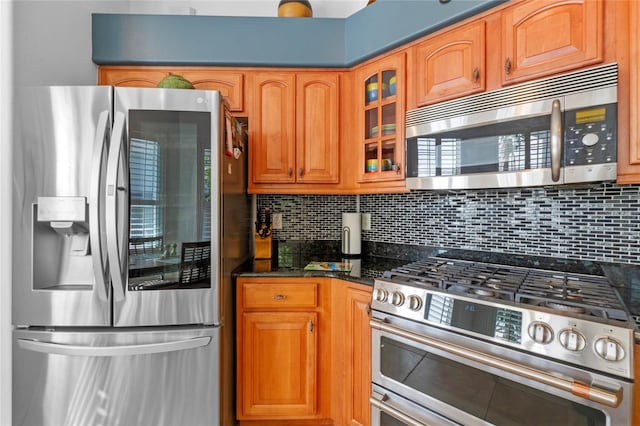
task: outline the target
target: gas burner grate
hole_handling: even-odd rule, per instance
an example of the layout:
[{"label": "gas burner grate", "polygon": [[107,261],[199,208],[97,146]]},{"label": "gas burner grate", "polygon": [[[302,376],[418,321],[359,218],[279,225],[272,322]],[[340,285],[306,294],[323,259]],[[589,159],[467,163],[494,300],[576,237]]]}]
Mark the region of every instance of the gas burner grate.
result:
[{"label": "gas burner grate", "polygon": [[626,321],[629,317],[623,304],[616,291],[605,277],[526,268],[488,263],[429,257],[394,269],[384,273],[384,278],[397,283],[425,287],[437,287],[451,292],[485,298],[508,300],[513,302],[549,308],[568,313],[576,313],[611,319]]},{"label": "gas burner grate", "polygon": [[399,267],[393,269],[384,273],[384,277],[390,279],[395,282],[406,284],[411,284],[426,287],[433,287],[442,288],[445,280],[450,273],[450,270],[455,267],[454,262],[443,259],[429,258],[424,260],[418,261]]},{"label": "gas burner grate", "polygon": [[484,297],[508,300],[514,300],[516,291],[527,275],[527,270],[520,268],[514,268],[490,264],[474,263],[455,272],[445,284],[446,288],[452,291],[465,293]]},{"label": "gas burner grate", "polygon": [[543,271],[531,270],[525,281],[521,286],[516,297],[516,301],[576,313],[584,313],[606,318],[621,320],[627,320],[627,315],[622,303],[606,278],[595,276],[549,271]]}]

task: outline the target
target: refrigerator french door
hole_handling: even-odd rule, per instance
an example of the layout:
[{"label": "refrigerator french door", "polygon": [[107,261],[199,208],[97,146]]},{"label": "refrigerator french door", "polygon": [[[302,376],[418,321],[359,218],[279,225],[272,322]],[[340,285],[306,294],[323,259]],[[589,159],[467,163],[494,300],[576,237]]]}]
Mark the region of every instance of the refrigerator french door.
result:
[{"label": "refrigerator french door", "polygon": [[118,424],[201,425],[220,424],[221,402],[226,416],[233,392],[226,373],[233,358],[219,342],[229,340],[233,324],[221,325],[231,317],[231,271],[249,256],[250,200],[246,193],[246,159],[237,123],[227,112],[219,91],[99,87],[34,87],[17,89],[13,189],[13,412],[16,425],[114,425]]},{"label": "refrigerator french door", "polygon": [[19,141],[15,150],[16,170],[14,178],[14,289],[13,320],[15,325],[38,326],[149,326],[192,324],[220,324],[221,316],[218,300],[220,264],[221,155],[226,118],[218,91],[92,87],[47,87],[21,90],[17,102],[22,105]]},{"label": "refrigerator french door", "polygon": [[189,90],[173,90],[170,97],[159,97],[154,89],[115,88],[114,121],[106,172],[105,228],[107,236],[107,249],[114,302],[114,326],[193,324],[220,324],[220,310],[217,298],[220,272],[220,220],[221,196],[218,167],[222,146],[225,118],[219,92],[193,92]]}]

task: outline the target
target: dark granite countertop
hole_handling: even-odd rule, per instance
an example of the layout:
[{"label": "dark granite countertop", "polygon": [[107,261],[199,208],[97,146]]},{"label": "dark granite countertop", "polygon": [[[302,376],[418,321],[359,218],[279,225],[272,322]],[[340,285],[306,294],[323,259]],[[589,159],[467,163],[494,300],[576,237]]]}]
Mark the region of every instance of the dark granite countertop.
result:
[{"label": "dark granite countertop", "polygon": [[[332,277],[367,285],[373,285],[374,279],[382,276],[385,271],[410,263],[410,259],[395,258],[373,255],[363,255],[355,257],[345,257],[340,253],[340,242],[330,241],[275,241],[274,246],[274,257],[270,259],[252,259],[236,271],[236,275],[248,276],[279,277]],[[332,271],[320,271],[304,270],[305,266],[314,261],[325,262],[337,262],[352,263],[352,268],[350,272]]]},{"label": "dark granite countertop", "polygon": [[[251,276],[274,276],[297,277],[328,276],[372,286],[375,278],[380,277],[386,271],[426,257],[432,256],[516,266],[560,271],[573,273],[606,276],[619,293],[622,300],[632,316],[640,323],[640,266],[636,265],[599,262],[586,260],[580,260],[457,249],[368,242],[363,241],[362,256],[354,258],[347,258],[341,255],[341,241],[292,241],[274,241],[273,258],[268,260],[252,259],[236,271],[236,275]],[[352,272],[340,272],[308,271],[303,268],[311,261],[332,262],[353,262]]]}]

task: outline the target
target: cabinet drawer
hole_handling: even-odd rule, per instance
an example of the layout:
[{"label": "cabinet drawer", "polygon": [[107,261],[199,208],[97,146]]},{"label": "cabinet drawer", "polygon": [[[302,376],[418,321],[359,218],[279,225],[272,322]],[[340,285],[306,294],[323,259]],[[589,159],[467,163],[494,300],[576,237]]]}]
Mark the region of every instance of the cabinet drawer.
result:
[{"label": "cabinet drawer", "polygon": [[316,308],[318,299],[317,295],[318,287],[318,283],[257,283],[243,283],[241,288],[242,294],[242,301],[244,309],[267,308]]}]

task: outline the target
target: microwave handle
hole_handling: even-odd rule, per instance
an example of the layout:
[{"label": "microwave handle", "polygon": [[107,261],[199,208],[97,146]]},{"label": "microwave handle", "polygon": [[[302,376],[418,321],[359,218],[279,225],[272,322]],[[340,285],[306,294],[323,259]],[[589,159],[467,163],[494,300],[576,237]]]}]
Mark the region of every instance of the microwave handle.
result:
[{"label": "microwave handle", "polygon": [[562,137],[563,133],[562,124],[562,117],[560,101],[556,99],[553,101],[552,106],[550,124],[550,138],[551,160],[551,175],[553,182],[558,182],[560,178],[560,172],[562,157]]}]

